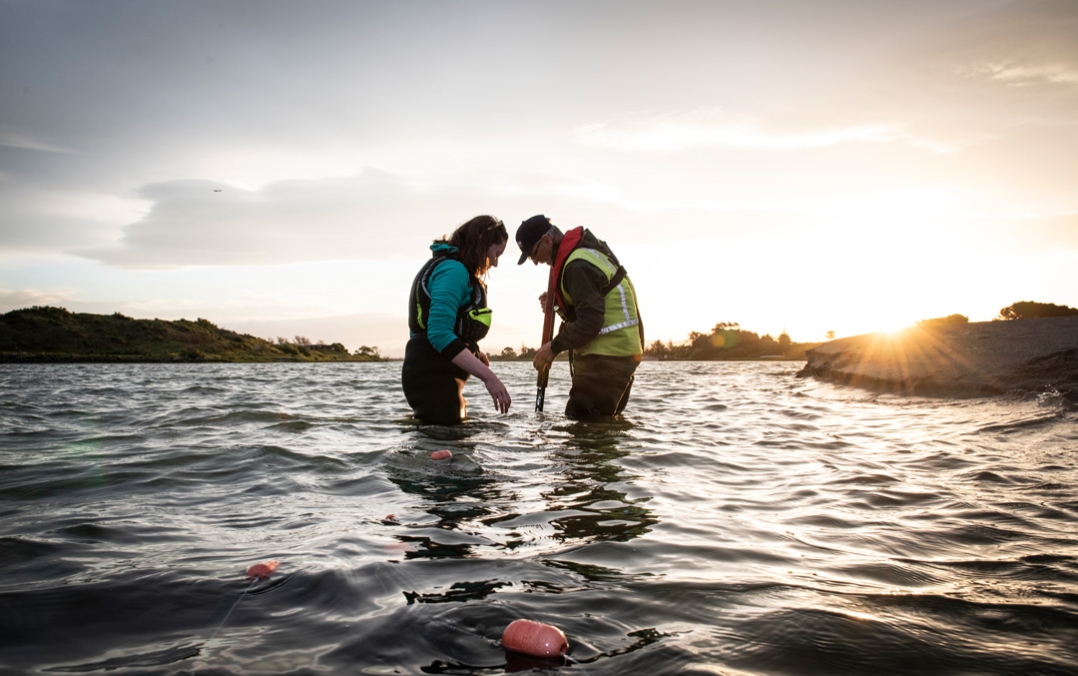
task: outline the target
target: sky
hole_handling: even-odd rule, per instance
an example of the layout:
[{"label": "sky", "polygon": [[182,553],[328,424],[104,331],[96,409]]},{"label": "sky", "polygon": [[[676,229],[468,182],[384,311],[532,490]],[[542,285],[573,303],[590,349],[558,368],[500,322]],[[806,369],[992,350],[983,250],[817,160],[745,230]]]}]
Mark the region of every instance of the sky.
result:
[{"label": "sky", "polygon": [[[37,305],[140,318],[200,318],[252,335],[374,346],[387,356],[403,356],[408,289],[432,242],[477,214],[493,214],[513,232],[522,220],[542,212],[563,229],[584,225],[613,248],[634,281],[649,341],[681,341],[720,322],[738,322],[744,329],[805,342],[895,328],[955,313],[983,322],[1021,300],[1078,305],[1078,0],[993,0],[509,1],[290,2],[0,0],[0,312]],[[494,322],[483,349],[538,345],[547,268],[517,265],[513,242],[487,280]]]}]

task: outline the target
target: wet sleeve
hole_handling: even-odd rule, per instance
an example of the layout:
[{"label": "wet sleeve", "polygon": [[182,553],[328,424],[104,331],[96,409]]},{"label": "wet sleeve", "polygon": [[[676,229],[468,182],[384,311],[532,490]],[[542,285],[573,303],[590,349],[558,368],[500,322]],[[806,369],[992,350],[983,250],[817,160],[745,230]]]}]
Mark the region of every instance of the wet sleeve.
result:
[{"label": "wet sleeve", "polygon": [[566,265],[563,274],[563,284],[572,298],[576,316],[574,321],[563,324],[559,333],[552,342],[551,347],[556,354],[569,349],[576,349],[582,347],[597,337],[602,327],[605,314],[605,299],[601,289],[607,282],[606,276],[599,268],[584,260],[574,260]]},{"label": "wet sleeve", "polygon": [[467,272],[463,265],[455,261],[450,261],[437,266],[430,276],[428,288],[431,294],[431,304],[427,329],[427,338],[431,345],[440,353],[450,358],[454,357],[462,350],[466,349],[465,345],[454,332],[458,310],[470,298],[471,290]]}]

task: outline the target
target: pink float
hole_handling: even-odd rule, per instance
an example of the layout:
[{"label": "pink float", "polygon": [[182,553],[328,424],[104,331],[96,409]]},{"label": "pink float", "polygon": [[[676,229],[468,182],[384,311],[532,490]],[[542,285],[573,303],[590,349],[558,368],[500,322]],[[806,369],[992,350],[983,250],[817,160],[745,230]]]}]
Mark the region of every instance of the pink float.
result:
[{"label": "pink float", "polygon": [[258,563],[251,566],[247,569],[246,574],[247,578],[266,579],[275,571],[279,564],[278,560],[270,560]]},{"label": "pink float", "polygon": [[504,631],[502,637],[502,644],[505,649],[517,653],[534,657],[555,657],[564,655],[568,649],[568,642],[563,632],[554,626],[526,619],[518,619],[509,624]]}]

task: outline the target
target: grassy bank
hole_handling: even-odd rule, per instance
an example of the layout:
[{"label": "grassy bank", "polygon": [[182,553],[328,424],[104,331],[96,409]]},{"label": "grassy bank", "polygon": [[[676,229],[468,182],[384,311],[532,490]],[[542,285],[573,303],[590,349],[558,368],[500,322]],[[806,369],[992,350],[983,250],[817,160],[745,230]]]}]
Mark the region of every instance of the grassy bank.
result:
[{"label": "grassy bank", "polygon": [[311,345],[298,338],[296,342],[272,341],[220,328],[206,319],[186,320],[134,319],[118,313],[107,315],[76,313],[57,307],[34,307],[9,312],[0,316],[0,362],[272,362],[276,361],[331,362],[377,361],[382,359],[376,354],[352,354],[340,343]]}]

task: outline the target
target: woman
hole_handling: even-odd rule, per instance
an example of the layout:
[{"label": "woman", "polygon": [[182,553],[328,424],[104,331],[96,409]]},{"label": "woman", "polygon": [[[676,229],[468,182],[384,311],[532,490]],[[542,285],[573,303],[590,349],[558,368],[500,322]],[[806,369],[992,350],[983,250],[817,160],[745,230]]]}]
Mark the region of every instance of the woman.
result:
[{"label": "woman", "polygon": [[461,391],[469,375],[474,375],[484,383],[498,410],[503,413],[508,411],[511,401],[508,391],[490,368],[487,356],[479,350],[478,343],[489,331],[491,312],[486,306],[485,276],[490,267],[496,267],[508,241],[507,231],[501,220],[486,215],[473,218],[456,229],[451,236],[437,240],[430,246],[432,257],[418,273],[411,288],[408,311],[410,335],[402,370],[402,387],[416,417],[428,423],[459,424],[466,415],[466,404]]}]

